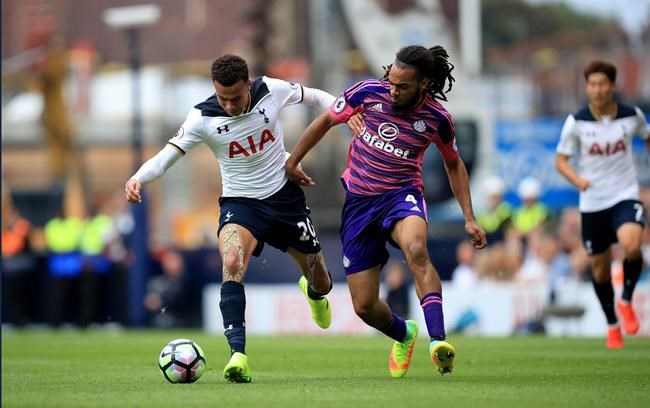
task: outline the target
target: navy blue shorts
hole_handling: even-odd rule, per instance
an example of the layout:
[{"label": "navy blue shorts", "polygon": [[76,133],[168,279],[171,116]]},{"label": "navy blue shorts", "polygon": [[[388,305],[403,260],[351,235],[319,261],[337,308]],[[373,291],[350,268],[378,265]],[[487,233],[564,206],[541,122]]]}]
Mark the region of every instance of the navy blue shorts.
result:
[{"label": "navy blue shorts", "polygon": [[309,215],[310,211],[306,205],[303,189],[289,180],[280,190],[268,198],[260,199],[237,197],[223,197],[219,198],[220,208],[219,234],[224,225],[231,223],[240,225],[248,229],[257,240],[258,244],[253,253],[254,257],[260,255],[265,243],[286,252],[289,247],[293,248],[302,253],[318,253],[321,249],[316,233]]},{"label": "navy blue shorts", "polygon": [[607,209],[595,212],[581,212],[581,218],[583,243],[588,253],[591,255],[599,254],[606,251],[613,243],[617,242],[616,232],[621,225],[631,222],[637,223],[643,227],[644,223],[644,208],[641,202],[637,200],[624,200]]},{"label": "navy blue shorts", "polygon": [[422,193],[417,187],[409,186],[376,196],[360,196],[347,193],[342,212],[342,222],[340,233],[343,251],[343,264],[346,275],[351,274],[372,268],[378,265],[384,266],[390,257],[386,247],[387,242],[397,248],[397,244],[389,237],[396,222],[409,216],[416,215],[427,221],[426,205]]}]

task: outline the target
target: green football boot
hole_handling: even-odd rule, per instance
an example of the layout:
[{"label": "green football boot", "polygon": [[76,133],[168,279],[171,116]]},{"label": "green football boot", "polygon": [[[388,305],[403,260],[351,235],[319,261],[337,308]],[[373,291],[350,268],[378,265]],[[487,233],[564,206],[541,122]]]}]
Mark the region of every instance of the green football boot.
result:
[{"label": "green football boot", "polygon": [[419,328],[416,322],[412,320],[407,320],[406,323],[407,333],[405,339],[401,342],[395,341],[391,349],[389,356],[389,368],[391,376],[395,378],[404,377],[406,374],[410,365],[412,354],[417,337]]},{"label": "green football boot", "polygon": [[432,340],[429,348],[432,362],[437,368],[438,372],[442,375],[453,372],[453,361],[455,357],[455,347],[445,341],[437,340]]},{"label": "green football boot", "polygon": [[250,383],[252,379],[252,371],[248,364],[247,356],[245,354],[238,352],[232,353],[232,355],[228,363],[225,367],[223,372],[225,380],[232,383]]},{"label": "green football boot", "polygon": [[324,297],[318,300],[311,299],[308,295],[308,281],[304,276],[300,278],[298,283],[310,307],[313,321],[321,328],[326,329],[331,325],[332,318],[332,314],[328,299]]}]

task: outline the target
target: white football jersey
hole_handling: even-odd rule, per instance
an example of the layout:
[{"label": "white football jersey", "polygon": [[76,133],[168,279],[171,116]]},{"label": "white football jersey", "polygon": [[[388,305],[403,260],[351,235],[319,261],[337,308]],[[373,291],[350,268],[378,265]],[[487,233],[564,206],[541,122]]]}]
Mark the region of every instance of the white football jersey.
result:
[{"label": "white football jersey", "polygon": [[267,77],[259,77],[251,82],[251,107],[249,112],[233,117],[226,113],[217,100],[215,94],[192,109],[176,135],[168,141],[185,153],[201,143],[206,143],[220,163],[223,188],[222,197],[244,197],[260,199],[267,198],[282,188],[288,179],[284,167],[286,161],[283,130],[279,118],[280,110],[284,107],[302,102],[303,92],[301,85]]},{"label": "white football jersey", "polygon": [[575,114],[568,116],[563,126],[557,152],[569,156],[577,156],[577,170],[580,176],[591,183],[590,187],[580,194],[580,212],[594,212],[609,208],[622,201],[630,199],[639,199],[639,186],[631,149],[632,138],[636,134],[646,141],[650,135],[650,132],[643,113],[639,108],[619,104],[617,116],[613,118],[604,117],[597,122],[587,106]]}]

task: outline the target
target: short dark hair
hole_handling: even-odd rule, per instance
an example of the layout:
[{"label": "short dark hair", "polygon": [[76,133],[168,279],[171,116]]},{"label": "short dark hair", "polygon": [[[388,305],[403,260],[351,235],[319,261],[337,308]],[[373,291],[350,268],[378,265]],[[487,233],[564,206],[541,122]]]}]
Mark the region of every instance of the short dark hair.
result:
[{"label": "short dark hair", "polygon": [[[451,90],[452,84],[455,80],[451,73],[455,66],[448,61],[449,56],[446,50],[441,46],[437,45],[428,49],[423,46],[417,45],[412,45],[401,48],[396,55],[395,63],[411,66],[415,69],[418,80],[425,78],[429,79],[429,84],[425,90],[433,97],[447,101],[445,94]],[[392,64],[385,67],[385,73],[383,79],[387,79]],[[447,89],[445,89],[445,85],[448,81]]]},{"label": "short dark hair", "polygon": [[617,74],[617,70],[615,66],[608,62],[600,60],[596,60],[588,64],[584,71],[584,77],[587,81],[590,74],[597,73],[602,73],[606,75],[610,81],[610,82],[615,83]]},{"label": "short dark hair", "polygon": [[215,59],[212,64],[211,71],[212,81],[215,81],[224,86],[231,86],[241,80],[248,81],[249,77],[248,67],[246,61],[242,58],[235,55],[228,54]]}]

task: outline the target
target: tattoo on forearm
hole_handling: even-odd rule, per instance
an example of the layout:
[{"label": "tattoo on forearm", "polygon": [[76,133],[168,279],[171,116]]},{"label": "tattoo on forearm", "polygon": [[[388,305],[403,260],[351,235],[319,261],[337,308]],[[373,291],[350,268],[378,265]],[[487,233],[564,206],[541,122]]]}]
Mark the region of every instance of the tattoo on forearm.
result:
[{"label": "tattoo on forearm", "polygon": [[228,224],[222,228],[222,233],[224,238],[222,259],[230,254],[231,248],[235,250],[237,254],[238,266],[235,270],[230,270],[226,267],[226,263],[223,264],[223,281],[234,281],[240,283],[242,282],[244,274],[244,253],[239,234],[234,224]]}]

